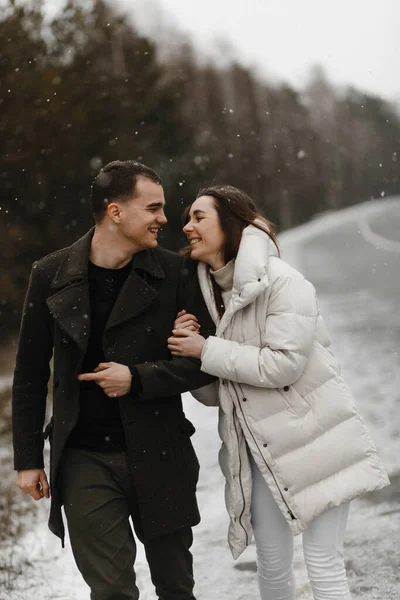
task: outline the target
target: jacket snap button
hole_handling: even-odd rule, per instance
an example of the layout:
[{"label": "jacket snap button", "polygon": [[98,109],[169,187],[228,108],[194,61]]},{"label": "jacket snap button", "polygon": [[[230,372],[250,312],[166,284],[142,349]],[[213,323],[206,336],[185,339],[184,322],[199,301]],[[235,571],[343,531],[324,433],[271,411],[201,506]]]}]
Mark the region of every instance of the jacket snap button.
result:
[{"label": "jacket snap button", "polygon": [[288,488],[286,487],[285,486],[284,491],[288,491]]},{"label": "jacket snap button", "polygon": [[67,345],[68,347],[69,343],[68,339],[64,337],[64,338],[61,339],[61,342],[62,346],[66,347]]},{"label": "jacket snap button", "polygon": [[283,390],[286,392],[289,391],[290,387],[289,389],[289,386],[284,386]]},{"label": "jacket snap button", "polygon": [[247,401],[247,398],[244,398],[242,399],[244,403],[245,402]]},{"label": "jacket snap button", "polygon": [[156,409],[154,412],[155,415],[158,416],[160,412],[159,409]]},{"label": "jacket snap button", "polygon": [[167,455],[167,451],[166,450],[162,450],[161,453],[162,456],[166,456]]},{"label": "jacket snap button", "polygon": [[267,443],[263,443],[263,447],[267,447],[269,445]]},{"label": "jacket snap button", "polygon": [[146,326],[145,329],[145,333],[148,335],[152,335],[154,334],[154,330],[153,327],[149,326]]}]

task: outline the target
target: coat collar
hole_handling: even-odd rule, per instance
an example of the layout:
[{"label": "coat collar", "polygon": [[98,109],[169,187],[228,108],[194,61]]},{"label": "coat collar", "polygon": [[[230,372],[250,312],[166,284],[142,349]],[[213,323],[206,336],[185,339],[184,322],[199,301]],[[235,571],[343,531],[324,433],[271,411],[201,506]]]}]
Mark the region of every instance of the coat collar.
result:
[{"label": "coat collar", "polygon": [[269,287],[268,268],[270,256],[277,256],[277,251],[273,243],[265,232],[250,224],[243,231],[238,253],[235,262],[235,266],[232,293],[231,299],[221,320],[219,319],[215,304],[208,266],[204,263],[198,263],[198,276],[201,289],[208,309],[214,321],[217,325],[217,335],[222,335],[234,314],[252,302]]},{"label": "coat collar", "polygon": [[[72,282],[76,283],[80,280],[87,279],[91,243],[95,229],[94,227],[81,238],[71,245],[64,260],[60,266],[53,279],[51,286],[53,288],[61,288]],[[148,249],[134,255],[132,269],[145,271],[151,276],[158,279],[164,279],[165,275],[162,268],[155,251]]]},{"label": "coat collar", "polygon": [[61,288],[72,282],[82,279],[87,279],[88,267],[88,263],[89,259],[91,242],[94,234],[95,228],[92,228],[81,238],[69,247],[65,258],[58,269],[51,284],[51,288]]}]

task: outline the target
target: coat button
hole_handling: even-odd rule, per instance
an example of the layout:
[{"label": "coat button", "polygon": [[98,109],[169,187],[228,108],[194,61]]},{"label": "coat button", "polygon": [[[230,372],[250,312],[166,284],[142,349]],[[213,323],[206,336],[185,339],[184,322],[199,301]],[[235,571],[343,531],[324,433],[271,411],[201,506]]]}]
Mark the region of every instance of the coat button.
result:
[{"label": "coat button", "polygon": [[146,326],[145,329],[145,333],[148,335],[152,335],[154,334],[154,330],[152,326]]},{"label": "coat button", "polygon": [[63,347],[67,347],[69,344],[69,340],[67,338],[63,337],[61,340],[61,344]]},{"label": "coat button", "polygon": [[160,414],[160,410],[158,409],[157,408],[154,412],[154,415],[158,416]]},{"label": "coat button", "polygon": [[289,391],[290,387],[289,389],[289,386],[286,385],[286,387],[285,385],[283,389],[285,392]]},{"label": "coat button", "polygon": [[287,487],[286,487],[284,487],[284,491],[286,491],[287,493],[288,489]]},{"label": "coat button", "polygon": [[267,443],[263,443],[263,447],[267,447],[269,445]]}]

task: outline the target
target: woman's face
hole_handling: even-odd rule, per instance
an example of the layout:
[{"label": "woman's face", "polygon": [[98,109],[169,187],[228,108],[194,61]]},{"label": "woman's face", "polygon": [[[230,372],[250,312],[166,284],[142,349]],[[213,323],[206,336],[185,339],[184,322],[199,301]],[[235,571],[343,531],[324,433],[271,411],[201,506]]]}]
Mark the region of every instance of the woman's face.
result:
[{"label": "woman's face", "polygon": [[225,240],[225,236],[220,224],[219,216],[216,210],[213,197],[209,196],[201,196],[195,200],[191,207],[189,215],[190,221],[184,226],[183,231],[187,236],[191,249],[191,258],[209,264],[214,271],[224,266],[223,253],[223,248]]}]

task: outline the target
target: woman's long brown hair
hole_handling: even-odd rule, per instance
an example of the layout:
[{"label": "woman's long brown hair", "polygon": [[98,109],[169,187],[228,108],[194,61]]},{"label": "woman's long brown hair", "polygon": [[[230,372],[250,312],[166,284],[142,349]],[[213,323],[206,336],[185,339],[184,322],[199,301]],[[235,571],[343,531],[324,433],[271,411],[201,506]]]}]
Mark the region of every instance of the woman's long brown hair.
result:
[{"label": "woman's long brown hair", "polygon": [[[233,186],[227,185],[218,185],[201,189],[198,193],[196,199],[202,196],[211,196],[214,200],[214,205],[218,215],[220,224],[224,234],[225,241],[222,250],[225,264],[237,256],[238,251],[243,231],[248,225],[252,225],[265,232],[273,242],[279,254],[279,247],[276,238],[274,224],[258,211],[255,203],[250,196],[243,191]],[[224,311],[221,292],[217,285],[213,285],[216,305],[221,318]],[[183,225],[186,225],[189,219],[191,205],[184,210],[182,219]],[[191,250],[190,246],[183,249],[183,255],[190,256]]]}]

